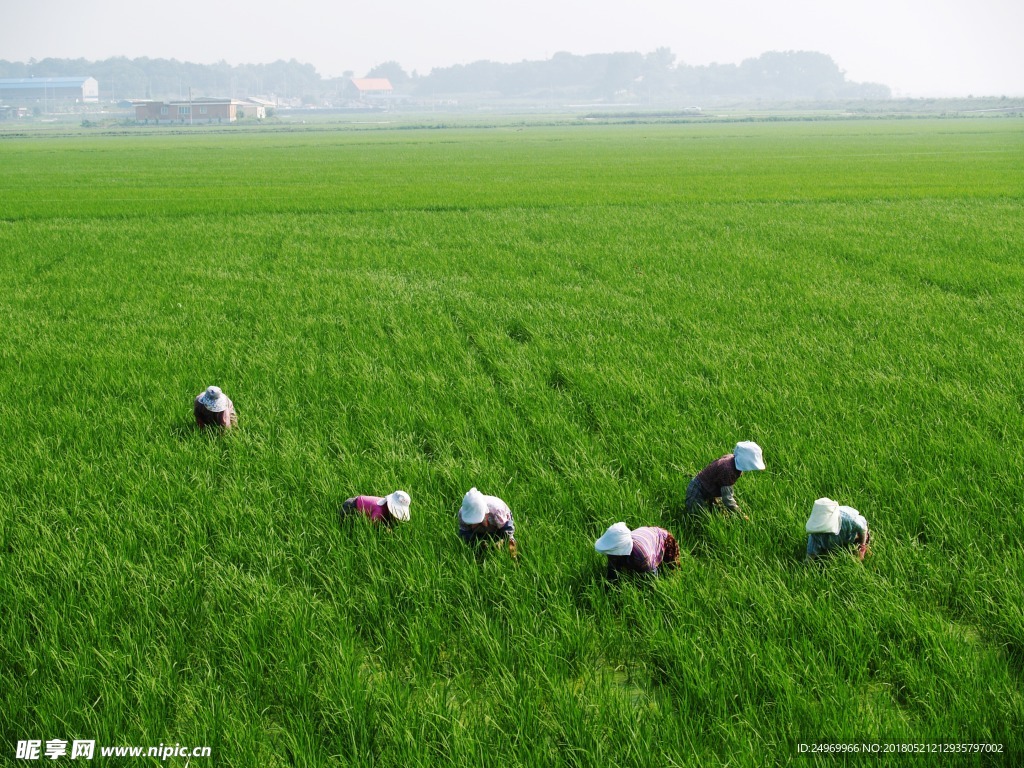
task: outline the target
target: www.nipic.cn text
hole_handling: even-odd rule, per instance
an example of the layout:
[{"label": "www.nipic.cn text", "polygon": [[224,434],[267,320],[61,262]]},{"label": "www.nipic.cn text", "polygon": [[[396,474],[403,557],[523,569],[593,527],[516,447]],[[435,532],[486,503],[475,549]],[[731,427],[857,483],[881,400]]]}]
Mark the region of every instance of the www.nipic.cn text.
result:
[{"label": "www.nipic.cn text", "polygon": [[17,742],[15,758],[19,760],[56,760],[63,757],[73,760],[83,759],[92,760],[98,754],[103,757],[146,757],[167,760],[172,757],[185,758],[208,758],[211,754],[211,747],[188,747],[177,744],[146,747],[130,746],[102,746],[97,749],[95,740],[72,740],[53,739],[51,740],[22,740]]}]

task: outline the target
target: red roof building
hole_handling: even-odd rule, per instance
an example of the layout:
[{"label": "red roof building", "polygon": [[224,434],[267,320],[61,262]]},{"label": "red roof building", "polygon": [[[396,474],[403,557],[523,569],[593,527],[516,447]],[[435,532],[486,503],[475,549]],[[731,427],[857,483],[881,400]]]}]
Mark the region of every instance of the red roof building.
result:
[{"label": "red roof building", "polygon": [[358,92],[360,98],[371,97],[390,96],[394,90],[388,78],[352,78],[351,82]]}]

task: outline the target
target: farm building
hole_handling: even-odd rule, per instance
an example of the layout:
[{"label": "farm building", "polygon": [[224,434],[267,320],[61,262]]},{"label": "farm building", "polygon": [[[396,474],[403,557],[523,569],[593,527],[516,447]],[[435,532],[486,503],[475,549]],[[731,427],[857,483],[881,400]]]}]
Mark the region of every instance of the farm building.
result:
[{"label": "farm building", "polygon": [[368,100],[386,98],[390,97],[394,91],[391,82],[386,78],[352,78],[351,83],[361,100]]},{"label": "farm building", "polygon": [[99,85],[97,79],[90,77],[36,77],[26,78],[0,79],[0,100],[15,105],[40,105],[44,107],[66,104],[95,103],[99,101]]},{"label": "farm building", "polygon": [[191,123],[233,122],[241,118],[250,117],[261,119],[266,117],[266,107],[261,103],[225,98],[201,97],[189,100],[165,101],[141,101],[135,103],[135,117],[137,122],[149,123],[151,121],[158,124],[162,122]]}]

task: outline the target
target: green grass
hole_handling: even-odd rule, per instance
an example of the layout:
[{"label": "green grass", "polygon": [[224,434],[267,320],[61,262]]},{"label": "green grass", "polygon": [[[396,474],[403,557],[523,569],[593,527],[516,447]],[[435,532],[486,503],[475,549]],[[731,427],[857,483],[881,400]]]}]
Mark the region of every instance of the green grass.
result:
[{"label": "green grass", "polygon": [[[22,739],[95,739],[98,745],[211,745],[214,765],[756,765],[797,761],[797,742],[1002,742],[1002,757],[946,756],[943,764],[1012,765],[1024,756],[1024,449],[1023,124],[1015,120],[936,121],[569,127],[17,138],[0,139],[0,691],[0,764]],[[666,526],[683,544],[683,566],[655,583],[605,588],[593,540],[615,521]],[[685,520],[682,502],[689,477],[742,438],[762,444],[769,470],[740,479],[736,493],[752,521]],[[803,524],[815,498],[827,495],[861,510],[877,535],[865,564],[840,556],[821,569],[803,564]],[[515,514],[521,561],[475,556],[455,537],[455,509],[470,485],[505,498]],[[390,534],[336,514],[347,495],[409,490],[413,521]],[[241,428],[217,437],[191,428],[191,398],[214,382],[236,401]]]}]

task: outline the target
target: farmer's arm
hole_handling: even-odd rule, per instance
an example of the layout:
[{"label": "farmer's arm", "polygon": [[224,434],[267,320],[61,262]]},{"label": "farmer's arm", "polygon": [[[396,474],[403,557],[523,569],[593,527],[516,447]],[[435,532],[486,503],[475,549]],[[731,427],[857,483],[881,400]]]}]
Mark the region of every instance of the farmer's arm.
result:
[{"label": "farmer's arm", "polygon": [[858,554],[859,560],[863,561],[867,552],[868,534],[866,530],[859,530],[856,537],[856,542],[858,546]]},{"label": "farmer's arm", "polygon": [[723,504],[728,510],[734,513],[741,514],[740,508],[734,497],[734,490],[733,486],[723,486],[720,491]]}]

